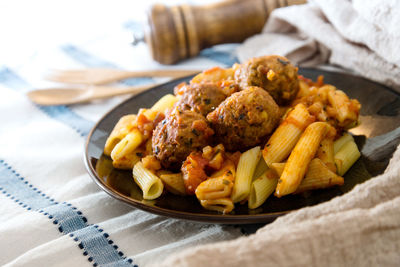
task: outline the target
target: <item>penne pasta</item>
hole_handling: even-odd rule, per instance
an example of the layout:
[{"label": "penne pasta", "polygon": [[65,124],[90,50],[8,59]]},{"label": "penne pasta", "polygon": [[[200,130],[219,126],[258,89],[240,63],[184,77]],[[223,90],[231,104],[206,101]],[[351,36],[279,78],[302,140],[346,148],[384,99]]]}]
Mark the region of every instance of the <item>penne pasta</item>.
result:
[{"label": "penne pasta", "polygon": [[106,143],[104,149],[104,154],[108,156],[110,156],[112,151],[117,144],[133,129],[133,123],[136,119],[136,115],[132,114],[128,115],[126,115],[120,118],[116,125],[114,127],[109,137],[107,138]]},{"label": "penne pasta", "polygon": [[152,147],[152,138],[148,138],[150,139],[147,139],[145,146],[145,151],[146,155],[151,155],[153,154]]},{"label": "penne pasta", "polygon": [[147,169],[143,167],[143,163],[139,161],[135,165],[132,171],[133,177],[137,185],[142,189],[143,195],[143,199],[150,200],[155,199],[159,197],[163,191],[164,186],[160,178],[159,178],[153,173]]},{"label": "penne pasta", "polygon": [[228,213],[232,211],[234,207],[233,201],[229,198],[222,198],[220,199],[204,200],[200,200],[200,203],[205,209],[212,210],[220,212],[224,214]]},{"label": "penne pasta", "polygon": [[261,147],[257,146],[243,153],[240,157],[239,162],[237,167],[236,176],[234,183],[233,191],[232,195],[232,199],[234,203],[239,202],[245,200],[249,196],[251,184],[254,172],[257,164],[261,156],[260,153],[260,148]]},{"label": "penne pasta", "polygon": [[350,168],[360,157],[361,155],[355,142],[353,141],[349,141],[343,145],[340,149],[334,156],[335,163],[337,168],[337,173],[341,176],[343,176]]},{"label": "penne pasta", "polygon": [[263,157],[267,165],[270,167],[272,163],[281,162],[287,158],[293,148],[296,144],[305,128],[314,121],[314,117],[310,115],[306,107],[302,104],[297,104],[293,110],[289,112],[286,118],[279,126],[272,135],[265,146],[263,150]]},{"label": "penne pasta", "polygon": [[271,169],[266,171],[261,176],[254,180],[252,184],[248,201],[248,208],[253,209],[257,208],[262,205],[271,194],[275,191],[279,176]]},{"label": "penne pasta", "polygon": [[164,114],[165,114],[167,110],[172,108],[175,103],[177,102],[177,98],[173,95],[171,94],[167,94],[157,101],[151,108],[152,111],[160,112]]},{"label": "penne pasta", "polygon": [[308,126],[300,138],[289,157],[282,174],[280,177],[275,193],[276,197],[280,197],[294,192],[300,184],[307,170],[308,165],[315,155],[321,141],[324,137],[328,128],[328,124],[324,122],[314,122]]},{"label": "penne pasta", "polygon": [[143,152],[139,150],[136,150],[131,153],[129,153],[122,157],[117,158],[114,160],[112,162],[113,167],[119,169],[131,170],[138,161],[140,161],[141,157],[145,154]]},{"label": "penne pasta", "polygon": [[282,174],[286,163],[272,163],[271,168],[271,169],[275,171],[275,172],[278,176],[279,178]]},{"label": "penne pasta", "polygon": [[320,146],[317,151],[317,157],[332,171],[336,173],[336,166],[334,160],[334,141],[333,141],[336,134],[336,130],[332,127],[329,128],[332,130],[329,130],[325,138],[321,141]]},{"label": "penne pasta", "polygon": [[268,167],[264,159],[261,157],[257,165],[256,166],[253,176],[253,179],[257,178],[264,174],[268,169]]},{"label": "penne pasta", "polygon": [[[331,171],[320,159],[314,158],[310,163],[308,167],[307,173],[306,173],[304,178],[297,189],[294,193],[298,193],[310,190],[316,189],[320,189],[325,188],[336,185],[341,185],[344,183],[344,179],[336,174],[336,173]],[[286,163],[273,163],[271,169],[275,171],[278,176],[282,174],[285,164]]]},{"label": "penne pasta", "polygon": [[339,123],[339,126],[346,126],[358,120],[358,115],[360,107],[361,106],[357,100],[350,100],[346,94],[342,91],[335,88],[337,90],[332,90],[328,92],[328,100],[329,102],[335,110],[336,114],[336,118]]},{"label": "penne pasta", "polygon": [[166,170],[160,169],[162,170],[158,170],[155,172],[156,176],[160,177],[161,175],[170,174],[174,174],[173,172]]},{"label": "penne pasta", "polygon": [[186,195],[186,192],[183,179],[182,173],[166,173],[159,175],[159,176],[167,190],[172,193],[176,195]]},{"label": "penne pasta", "polygon": [[140,131],[136,128],[135,128],[122,139],[114,148],[111,153],[111,158],[115,161],[117,162],[122,161],[126,158],[132,157],[134,155],[132,155],[135,149],[139,147],[143,140],[143,137]]},{"label": "penne pasta", "polygon": [[295,192],[295,193],[299,193],[310,190],[326,188],[336,185],[343,185],[344,179],[333,172],[319,159],[315,158],[310,162],[308,170],[305,177]]},{"label": "penne pasta", "polygon": [[[143,114],[147,120],[152,121],[154,120],[159,113],[160,112],[150,109],[140,109],[138,115]],[[137,125],[136,123],[136,125],[134,124],[136,127]]]},{"label": "penne pasta", "polygon": [[335,141],[334,142],[334,154],[336,154],[344,145],[345,144],[349,141],[354,141],[354,138],[349,133],[345,133],[345,134]]},{"label": "penne pasta", "polygon": [[309,95],[310,87],[305,81],[301,80],[299,80],[299,90],[297,94],[296,98],[299,98]]},{"label": "penne pasta", "polygon": [[333,138],[326,138],[322,140],[317,152],[317,156],[331,171],[336,172],[336,166],[334,161],[333,144]]},{"label": "penne pasta", "polygon": [[[336,117],[339,122],[344,122],[344,121],[350,114],[350,112],[347,105],[347,102],[349,102],[349,98],[342,91],[338,90],[330,90],[328,93],[328,100],[329,102],[335,110],[336,112]],[[328,86],[332,86],[330,85],[325,85]]]},{"label": "penne pasta", "polygon": [[227,179],[222,176],[223,177],[211,178],[210,178],[202,182],[197,188],[195,192],[196,195],[199,200],[203,200],[218,199],[228,197],[230,197],[232,190],[233,186],[233,182],[231,180]]}]

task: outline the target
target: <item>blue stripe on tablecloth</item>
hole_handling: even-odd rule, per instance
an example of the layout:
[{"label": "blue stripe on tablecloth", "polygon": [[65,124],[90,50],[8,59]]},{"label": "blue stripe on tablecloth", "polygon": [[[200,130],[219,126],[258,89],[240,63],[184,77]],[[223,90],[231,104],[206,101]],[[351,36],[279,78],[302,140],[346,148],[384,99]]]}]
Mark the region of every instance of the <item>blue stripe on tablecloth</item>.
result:
[{"label": "blue stripe on tablecloth", "polygon": [[[50,117],[63,123],[67,125],[73,129],[82,136],[86,136],[90,131],[94,124],[93,122],[86,119],[82,117],[70,109],[69,107],[61,105],[62,106],[43,106],[35,104],[35,106]],[[0,70],[0,83],[4,84],[7,87],[16,90],[24,90],[32,88],[32,87],[16,73],[12,70],[6,67],[2,67]]]},{"label": "blue stripe on tablecloth", "polygon": [[[114,68],[119,69],[119,67],[113,63],[107,61],[89,53],[80,48],[70,44],[61,46],[61,50],[65,53],[70,57],[79,63],[84,65],[88,67],[97,68],[101,67],[102,68]],[[151,78],[147,77],[139,78],[131,78],[121,81],[121,83],[129,86],[136,85],[152,83],[155,81]]]},{"label": "blue stripe on tablecloth", "polygon": [[131,266],[132,260],[125,257],[123,253],[119,251],[117,246],[113,245],[113,241],[109,239],[109,235],[96,225],[88,224],[86,219],[83,214],[69,203],[64,202],[60,203],[51,198],[28,182],[10,166],[2,160],[0,160],[0,191],[7,197],[13,200],[21,206],[29,210],[38,212],[48,217],[54,224],[58,226],[58,230],[65,235],[69,235],[78,245],[84,251],[83,255],[88,257],[87,259],[95,266],[101,265],[114,266]]},{"label": "blue stripe on tablecloth", "polygon": [[[85,51],[80,48],[70,44],[61,46],[62,51],[70,57],[76,61],[88,67],[118,68],[118,66],[112,63],[91,54]],[[209,59],[222,64],[229,67],[238,62],[238,60],[234,52],[236,46],[231,44],[226,44],[223,48],[219,47],[219,48],[214,47],[205,49],[201,51],[199,56]],[[135,85],[148,83],[155,82],[152,78],[134,78],[123,80],[122,83],[128,85]],[[133,27],[132,24],[134,22],[130,22],[124,27]]]},{"label": "blue stripe on tablecloth", "polygon": [[61,50],[73,59],[78,62],[88,67],[97,67],[112,68],[116,68],[116,65],[112,63],[102,59],[90,54],[83,50],[73,45],[67,44],[61,46]]},{"label": "blue stripe on tablecloth", "polygon": [[228,67],[232,66],[233,64],[238,62],[238,60],[234,53],[234,49],[225,50],[217,49],[213,47],[212,48],[208,48],[201,51],[200,54],[201,57],[204,57],[217,62],[223,64]]}]

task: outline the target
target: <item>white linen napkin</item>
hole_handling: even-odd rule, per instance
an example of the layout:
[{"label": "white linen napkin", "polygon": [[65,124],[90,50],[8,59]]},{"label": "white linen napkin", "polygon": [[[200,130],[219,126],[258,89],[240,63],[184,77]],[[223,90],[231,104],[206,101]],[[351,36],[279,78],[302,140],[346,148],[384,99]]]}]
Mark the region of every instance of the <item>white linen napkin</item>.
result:
[{"label": "white linen napkin", "polygon": [[314,66],[324,63],[329,63],[351,70],[364,77],[392,86],[400,88],[400,55],[399,51],[400,33],[400,2],[395,0],[376,1],[352,0],[311,0],[308,4],[281,8],[273,11],[261,34],[255,36],[248,39],[237,50],[239,60],[243,62],[249,58],[269,54],[275,54],[284,55],[301,66]]}]

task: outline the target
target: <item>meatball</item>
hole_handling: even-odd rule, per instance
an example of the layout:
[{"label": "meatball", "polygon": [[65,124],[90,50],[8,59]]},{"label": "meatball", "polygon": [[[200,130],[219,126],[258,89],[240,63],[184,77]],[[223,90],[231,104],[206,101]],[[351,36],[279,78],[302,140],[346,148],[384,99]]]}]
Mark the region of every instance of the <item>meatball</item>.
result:
[{"label": "meatball", "polygon": [[249,88],[233,94],[220,104],[216,110],[208,114],[207,118],[215,132],[215,136],[216,140],[224,145],[227,150],[232,151],[243,150],[261,143],[269,133],[273,131],[277,125],[280,119],[278,106],[268,92],[259,87],[247,87]]},{"label": "meatball", "polygon": [[220,87],[213,83],[195,83],[183,86],[182,86],[176,94],[181,95],[180,100],[175,104],[183,110],[191,110],[199,113],[205,116],[210,112],[214,110],[226,97]]},{"label": "meatball", "polygon": [[285,105],[290,103],[290,101],[294,99],[299,89],[299,84],[297,70],[299,69],[289,62],[287,58],[275,55],[271,55],[251,59],[238,68],[235,73],[235,79],[242,89],[243,89],[249,86],[257,86],[262,88],[269,92],[269,93],[279,105]]},{"label": "meatball", "polygon": [[193,151],[199,150],[208,145],[212,141],[211,138],[214,132],[208,125],[207,121],[204,116],[195,112],[187,110],[182,112],[179,107],[175,107],[167,116],[164,120],[157,125],[153,132],[152,141],[152,146],[153,152],[156,157],[161,163],[164,168],[172,170],[179,170],[183,162],[189,154]]}]

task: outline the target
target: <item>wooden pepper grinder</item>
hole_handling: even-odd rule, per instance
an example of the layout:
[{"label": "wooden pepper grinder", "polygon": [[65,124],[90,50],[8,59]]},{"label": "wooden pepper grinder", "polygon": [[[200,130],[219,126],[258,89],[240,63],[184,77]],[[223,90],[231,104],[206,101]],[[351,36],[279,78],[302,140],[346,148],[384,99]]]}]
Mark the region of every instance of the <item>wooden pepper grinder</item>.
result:
[{"label": "wooden pepper grinder", "polygon": [[195,56],[203,49],[217,44],[228,43],[238,43],[255,34],[260,33],[271,11],[277,8],[297,4],[303,4],[307,0],[228,0],[209,5],[203,6],[180,5],[169,7],[162,4],[157,4],[152,7],[148,14],[148,24],[145,30],[145,39],[151,51],[152,57],[157,61],[163,64],[172,64],[184,59]]}]

